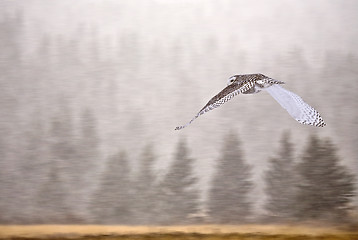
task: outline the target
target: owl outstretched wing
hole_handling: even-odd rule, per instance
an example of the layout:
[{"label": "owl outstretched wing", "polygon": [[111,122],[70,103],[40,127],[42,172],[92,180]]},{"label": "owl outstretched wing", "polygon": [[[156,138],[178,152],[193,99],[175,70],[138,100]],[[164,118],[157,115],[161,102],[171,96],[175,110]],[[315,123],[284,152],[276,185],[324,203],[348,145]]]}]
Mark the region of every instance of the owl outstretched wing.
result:
[{"label": "owl outstretched wing", "polygon": [[184,128],[190,124],[197,118],[201,115],[222,105],[228,101],[232,98],[240,93],[243,93],[249,90],[253,87],[255,83],[252,81],[246,81],[238,83],[230,84],[215,96],[197,113],[189,122],[184,125],[176,127],[175,130],[179,130]]},{"label": "owl outstretched wing", "polygon": [[300,97],[294,93],[291,92],[276,84],[265,89],[292,117],[302,124],[306,124],[319,127],[322,127],[326,125],[319,113],[315,109],[309,105]]}]

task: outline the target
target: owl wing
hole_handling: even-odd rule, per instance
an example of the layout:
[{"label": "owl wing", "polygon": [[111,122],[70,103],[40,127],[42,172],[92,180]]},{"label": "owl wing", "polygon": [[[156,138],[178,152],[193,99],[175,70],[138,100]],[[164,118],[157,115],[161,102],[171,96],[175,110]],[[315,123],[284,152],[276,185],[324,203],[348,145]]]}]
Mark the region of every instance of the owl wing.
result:
[{"label": "owl wing", "polygon": [[254,82],[252,81],[247,81],[249,82],[234,83],[229,85],[216,95],[198,112],[189,122],[184,125],[176,127],[175,130],[179,130],[184,128],[190,124],[197,118],[201,115],[222,105],[238,94],[241,93],[245,92],[254,87]]},{"label": "owl wing", "polygon": [[319,127],[322,127],[326,125],[319,113],[312,107],[305,102],[304,102],[302,98],[278,85],[275,84],[265,89],[290,115],[299,122],[303,124],[306,124]]}]

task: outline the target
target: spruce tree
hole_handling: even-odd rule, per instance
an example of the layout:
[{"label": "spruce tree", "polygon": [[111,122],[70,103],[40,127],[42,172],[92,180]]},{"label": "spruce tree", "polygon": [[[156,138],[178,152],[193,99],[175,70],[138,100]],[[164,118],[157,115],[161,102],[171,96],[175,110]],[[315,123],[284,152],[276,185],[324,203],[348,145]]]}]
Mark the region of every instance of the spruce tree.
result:
[{"label": "spruce tree", "polygon": [[214,223],[235,224],[246,222],[250,216],[252,205],[248,195],[250,192],[253,186],[251,179],[251,166],[245,162],[240,146],[240,142],[235,134],[231,133],[224,140],[224,145],[220,157],[218,161],[209,193],[208,206],[209,214],[211,219]]},{"label": "spruce tree", "polygon": [[[41,111],[36,110],[32,120],[23,134],[23,138],[25,142],[24,147],[21,152],[22,154],[23,160],[18,170],[23,180],[17,190],[22,193],[16,198],[19,203],[23,204],[23,208],[14,208],[19,211],[18,215],[22,217],[18,220],[22,223],[35,223],[41,221],[41,214],[37,213],[42,208],[41,204],[38,204],[38,191],[40,190],[39,186],[42,186],[43,180],[49,176],[48,169],[44,168],[48,163],[48,156],[46,146],[46,132],[44,127],[44,123],[41,118]],[[55,169],[51,169],[52,172]]]},{"label": "spruce tree", "polygon": [[40,187],[37,198],[37,201],[41,208],[38,213],[41,215],[41,221],[49,223],[56,223],[73,222],[77,220],[70,208],[69,196],[71,192],[72,161],[76,155],[76,149],[71,121],[70,112],[67,105],[63,104],[62,107],[62,113],[53,118],[49,139],[49,149],[50,159],[44,167],[47,167],[48,172],[47,177]]},{"label": "spruce tree", "polygon": [[298,192],[297,199],[298,207],[296,215],[302,220],[310,220],[343,221],[347,219],[347,213],[350,208],[350,204],[354,195],[354,180],[353,175],[349,172],[347,168],[340,164],[340,160],[336,152],[336,148],[329,139],[322,140],[315,136],[311,136],[298,167],[300,177],[300,181],[298,185]]},{"label": "spruce tree", "polygon": [[6,210],[8,209],[7,205],[7,199],[8,183],[7,181],[8,177],[6,173],[6,164],[5,145],[4,136],[2,126],[0,126],[0,212],[3,212],[0,216],[0,224],[6,223]]},{"label": "spruce tree", "polygon": [[97,129],[97,125],[95,117],[93,113],[90,109],[85,109],[82,114],[80,131],[80,135],[77,148],[78,154],[78,159],[74,159],[77,161],[72,163],[78,175],[78,171],[81,171],[81,176],[79,176],[81,180],[85,182],[84,184],[88,187],[90,181],[93,176],[93,173],[98,166],[98,162],[100,157],[99,150],[99,139]]},{"label": "spruce tree", "polygon": [[131,208],[133,208],[130,190],[131,188],[130,171],[128,161],[125,152],[121,152],[109,158],[106,169],[102,175],[99,186],[92,199],[92,210],[94,221],[95,223],[110,224],[126,224],[130,223],[132,216]]},{"label": "spruce tree", "polygon": [[189,157],[189,152],[185,141],[181,140],[178,144],[174,160],[170,165],[169,170],[160,183],[158,191],[160,200],[159,199],[160,223],[163,224],[182,224],[190,222],[190,215],[195,214],[198,210],[199,193],[195,185],[197,183],[197,179],[193,173],[193,166],[194,160]]},{"label": "spruce tree", "polygon": [[37,200],[36,204],[38,207],[37,216],[35,221],[42,224],[46,223],[49,224],[64,224],[68,223],[73,220],[73,216],[69,207],[68,200],[66,196],[68,191],[64,184],[63,175],[61,176],[62,170],[58,162],[53,162],[50,167],[48,175],[46,179],[41,186],[39,191]]},{"label": "spruce tree", "polygon": [[265,180],[266,186],[265,190],[267,197],[266,202],[264,206],[270,221],[283,221],[292,220],[294,216],[294,212],[296,192],[296,173],[294,164],[293,145],[290,141],[290,137],[288,132],[285,132],[282,137],[281,142],[281,146],[277,156],[269,159],[269,169],[265,173]]},{"label": "spruce tree", "polygon": [[97,125],[95,117],[93,113],[90,109],[85,109],[82,114],[79,129],[79,135],[76,139],[75,144],[76,148],[71,161],[71,168],[69,172],[71,183],[71,193],[70,197],[71,205],[75,207],[74,210],[84,218],[88,218],[89,210],[88,199],[95,189],[95,187],[98,183],[99,175],[98,170],[102,161],[101,160],[99,148],[99,139],[97,129]]},{"label": "spruce tree", "polygon": [[133,196],[134,208],[134,223],[139,224],[153,224],[157,223],[158,218],[156,214],[157,195],[155,183],[156,179],[153,172],[153,165],[155,161],[155,156],[153,150],[153,146],[149,144],[144,149],[140,161],[139,169],[137,177],[135,182],[135,186],[132,193],[134,197]]}]

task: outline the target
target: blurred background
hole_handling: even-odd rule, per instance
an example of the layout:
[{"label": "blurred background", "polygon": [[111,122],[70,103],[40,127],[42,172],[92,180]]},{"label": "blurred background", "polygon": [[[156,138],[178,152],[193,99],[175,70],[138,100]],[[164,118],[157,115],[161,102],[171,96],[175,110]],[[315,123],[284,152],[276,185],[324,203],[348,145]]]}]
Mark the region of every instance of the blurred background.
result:
[{"label": "blurred background", "polygon": [[[357,221],[358,148],[358,86],[358,4],[356,0],[307,1],[267,0],[263,1],[165,0],[76,0],[49,1],[39,0],[0,0],[0,224],[54,223],[143,224],[239,223],[303,221],[346,222]],[[298,94],[319,111],[327,124],[323,129],[298,124],[266,93],[238,96],[229,103],[199,118],[185,130],[174,131],[175,127],[188,121],[216,94],[225,87],[229,76],[249,73],[261,73],[286,83],[286,88]]]}]

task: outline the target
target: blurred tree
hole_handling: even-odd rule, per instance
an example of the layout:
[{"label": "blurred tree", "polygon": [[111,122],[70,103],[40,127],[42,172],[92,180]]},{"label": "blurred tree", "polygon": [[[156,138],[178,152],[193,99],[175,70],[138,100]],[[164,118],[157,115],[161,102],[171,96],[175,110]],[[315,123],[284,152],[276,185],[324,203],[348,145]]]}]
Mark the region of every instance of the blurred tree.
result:
[{"label": "blurred tree", "polygon": [[130,171],[126,154],[125,152],[120,152],[110,158],[106,166],[106,169],[101,178],[99,187],[92,198],[91,209],[94,216],[94,222],[104,224],[127,224],[131,222],[133,205],[132,204],[131,193],[132,183],[130,179]]},{"label": "blurred tree", "polygon": [[92,111],[88,108],[83,110],[81,118],[79,136],[74,139],[73,143],[75,148],[73,154],[70,156],[71,162],[68,167],[68,175],[71,187],[69,194],[69,200],[74,211],[84,219],[88,217],[88,199],[95,189],[98,181],[98,169],[100,169],[101,156],[99,150],[99,138],[97,132],[97,125],[95,117]]},{"label": "blurred tree", "polygon": [[185,141],[181,140],[177,146],[177,150],[174,161],[172,162],[168,172],[160,182],[158,191],[159,193],[159,208],[160,224],[182,224],[190,222],[190,215],[197,213],[198,209],[199,194],[195,184],[197,183],[197,179],[193,173],[193,166],[194,160],[190,158],[187,146]]},{"label": "blurred tree", "polygon": [[267,196],[267,200],[264,207],[267,212],[267,216],[270,221],[283,221],[292,220],[295,213],[294,209],[295,203],[297,178],[294,164],[293,147],[292,143],[290,141],[290,135],[288,132],[284,132],[281,141],[281,146],[277,157],[270,158],[269,165],[269,169],[265,173],[265,180],[266,186],[265,191]]},{"label": "blurred tree", "polygon": [[342,221],[347,220],[347,213],[350,208],[350,203],[354,195],[354,178],[344,166],[339,165],[340,160],[336,153],[336,149],[329,139],[322,140],[312,134],[301,161],[298,165],[298,170],[301,178],[298,185],[297,206],[297,217],[302,220],[311,220]]},{"label": "blurred tree", "polygon": [[60,107],[62,111],[54,117],[51,124],[51,128],[48,140],[50,159],[44,167],[48,169],[48,177],[43,181],[38,194],[38,203],[42,206],[38,213],[41,217],[43,222],[50,223],[65,223],[76,222],[78,220],[71,211],[69,205],[69,195],[71,195],[73,188],[74,180],[73,176],[80,174],[74,167],[74,162],[78,156],[72,125],[72,120],[68,105],[63,100]]},{"label": "blurred tree", "polygon": [[43,180],[43,185],[41,185],[38,195],[37,202],[38,209],[36,217],[33,218],[36,223],[48,224],[52,223],[61,224],[68,224],[69,220],[73,220],[72,214],[70,210],[66,196],[67,192],[66,186],[64,184],[63,174],[61,177],[61,174],[63,171],[58,161],[55,161],[51,164],[47,178]]},{"label": "blurred tree", "polygon": [[157,193],[155,183],[156,178],[153,173],[153,165],[155,161],[155,157],[153,151],[153,146],[150,144],[145,147],[141,157],[138,174],[132,194],[134,194],[134,218],[133,220],[135,224],[155,224],[157,218],[156,211],[157,197]]},{"label": "blurred tree", "polygon": [[0,45],[1,59],[4,61],[0,61],[0,68],[2,73],[0,79],[7,80],[4,77],[3,79],[4,73],[12,73],[16,74],[15,68],[17,68],[12,65],[17,65],[21,64],[21,40],[24,36],[24,18],[22,13],[16,13],[15,15],[11,15],[7,14],[2,15],[0,21]]},{"label": "blurred tree", "polygon": [[37,212],[42,206],[39,205],[37,199],[37,195],[43,179],[48,176],[48,170],[42,166],[47,166],[48,162],[47,145],[46,136],[46,132],[42,118],[41,110],[36,110],[32,115],[31,121],[23,132],[22,137],[24,142],[23,146],[18,145],[21,156],[19,159],[21,161],[21,165],[17,169],[17,173],[18,177],[15,179],[21,178],[23,181],[15,181],[15,184],[12,184],[12,188],[17,190],[21,195],[16,196],[16,200],[12,200],[12,203],[23,204],[22,208],[13,208],[18,213],[14,213],[19,217],[18,222],[24,224],[37,222],[41,219],[38,218]]},{"label": "blurred tree", "polygon": [[22,138],[18,138],[23,129],[21,129],[18,123],[24,120],[19,117],[21,111],[20,106],[20,102],[23,92],[20,91],[23,85],[19,76],[23,71],[21,57],[21,40],[24,36],[24,30],[23,17],[22,13],[9,14],[6,6],[1,6],[0,9],[0,82],[1,89],[0,100],[0,136],[0,223],[13,223],[17,221],[16,213],[18,208],[16,203],[14,203],[18,195],[20,186],[18,179],[19,172],[16,168],[21,167],[21,156],[23,153],[22,148],[18,146],[23,144]]},{"label": "blurred tree", "polygon": [[[82,114],[81,123],[80,142],[80,146],[81,156],[87,160],[87,164],[92,165],[90,166],[86,166],[93,168],[95,164],[96,161],[98,161],[99,155],[99,138],[97,132],[97,126],[95,117],[93,113],[90,109],[85,109]],[[83,162],[81,162],[82,166]]]},{"label": "blurred tree", "polygon": [[209,215],[213,222],[217,223],[232,224],[242,223],[247,221],[251,213],[251,203],[248,195],[253,186],[251,179],[251,166],[244,161],[240,147],[240,143],[237,136],[231,132],[224,140],[224,144],[221,155],[218,162],[209,193],[208,206]]},{"label": "blurred tree", "polygon": [[5,135],[3,134],[4,132],[2,128],[0,126],[0,212],[3,214],[0,214],[0,224],[6,223],[7,222],[7,218],[8,200],[7,195],[8,197],[8,188],[11,186],[8,186],[8,177],[6,171],[6,163],[7,161],[5,152],[6,146],[5,138],[4,137]]}]

